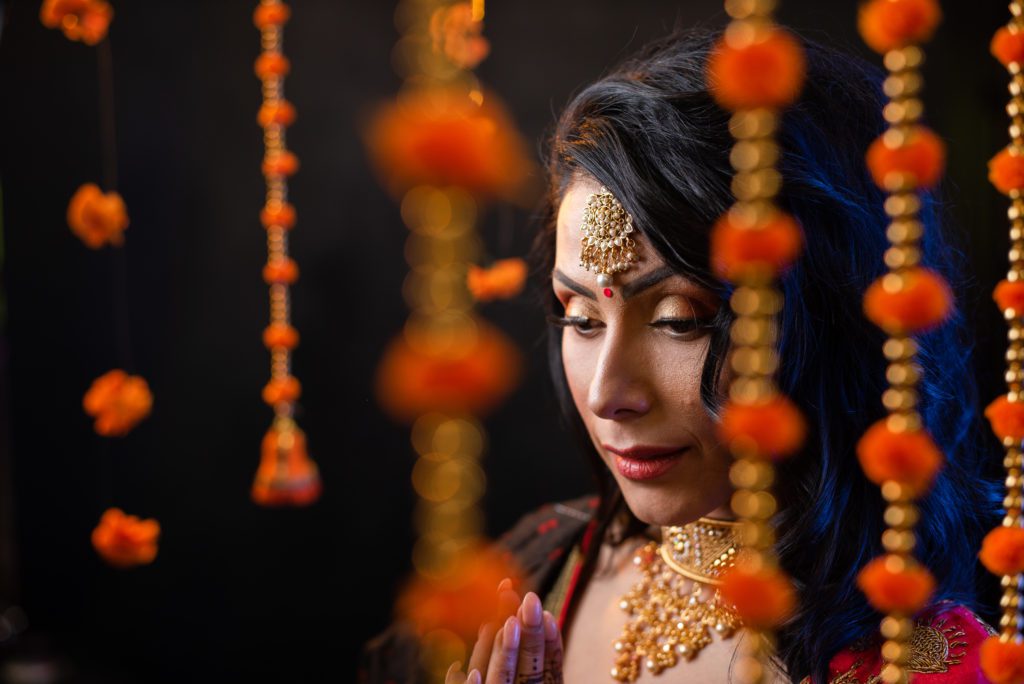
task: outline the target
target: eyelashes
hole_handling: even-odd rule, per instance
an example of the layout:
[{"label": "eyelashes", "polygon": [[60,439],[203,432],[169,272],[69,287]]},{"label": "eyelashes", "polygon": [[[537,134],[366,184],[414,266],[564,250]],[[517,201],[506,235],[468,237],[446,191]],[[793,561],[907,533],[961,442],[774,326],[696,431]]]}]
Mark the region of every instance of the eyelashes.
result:
[{"label": "eyelashes", "polygon": [[[648,325],[653,328],[665,331],[670,337],[690,339],[708,332],[715,327],[712,319],[684,318],[661,318]],[[581,316],[563,316],[547,315],[548,323],[560,328],[572,328],[580,335],[586,337],[593,336],[603,324],[587,317]]]}]

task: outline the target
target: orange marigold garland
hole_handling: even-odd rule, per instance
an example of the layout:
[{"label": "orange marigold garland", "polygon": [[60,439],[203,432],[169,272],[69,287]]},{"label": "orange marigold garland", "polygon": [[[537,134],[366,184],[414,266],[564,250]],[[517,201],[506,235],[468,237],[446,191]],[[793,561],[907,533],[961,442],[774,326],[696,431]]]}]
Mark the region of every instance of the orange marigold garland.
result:
[{"label": "orange marigold garland", "polygon": [[287,178],[299,171],[299,158],[285,147],[285,131],[296,119],[295,107],[284,98],[284,78],[290,71],[289,61],[281,54],[283,26],[290,17],[290,8],[279,0],[262,0],[254,12],[253,22],[261,32],[262,53],[256,60],[254,70],[262,82],[263,102],[257,116],[257,123],[263,128],[265,151],[262,168],[266,181],[266,200],[259,216],[267,234],[268,258],[263,270],[263,277],[270,289],[270,323],[264,332],[263,341],[271,355],[271,378],[262,391],[263,400],[274,409],[275,421],[263,440],[260,463],[252,488],[252,500],[261,505],[306,505],[316,500],[321,491],[317,466],[307,455],[305,433],[297,427],[293,418],[296,403],[301,393],[301,384],[291,373],[291,352],[298,345],[299,335],[290,322],[290,287],[299,277],[299,266],[288,255],[288,232],[295,226],[296,210],[288,201]]},{"label": "orange marigold garland", "polygon": [[120,568],[128,568],[152,563],[157,554],[160,531],[160,524],[154,519],[140,520],[137,516],[124,514],[120,509],[110,508],[102,516],[100,522],[91,535],[92,544],[99,555],[110,565]]},{"label": "orange marigold garland", "polygon": [[711,236],[711,264],[718,275],[737,284],[729,303],[736,315],[731,331],[733,347],[729,362],[735,374],[719,428],[723,441],[729,445],[735,459],[730,475],[735,491],[731,507],[740,523],[738,534],[742,549],[735,565],[722,578],[721,595],[733,604],[745,628],[754,632],[736,669],[742,683],[758,684],[767,680],[774,644],[773,631],[787,619],[796,605],[796,593],[790,579],[779,569],[774,547],[775,531],[771,521],[777,505],[770,488],[774,478],[773,461],[796,453],[805,441],[806,424],[798,409],[775,387],[774,375],[779,365],[773,320],[782,307],[782,295],[773,282],[798,258],[804,239],[798,223],[779,209],[774,201],[782,182],[775,165],[781,153],[774,137],[781,109],[796,100],[804,80],[805,62],[800,42],[772,21],[773,1],[725,2],[732,19],[708,60],[707,81],[712,95],[721,106],[734,112],[729,127],[736,141],[730,156],[735,173],[731,186],[737,203],[716,223]]},{"label": "orange marigold garland", "polygon": [[46,27],[55,29],[60,28],[68,39],[82,42],[90,46],[98,44],[106,37],[109,25],[113,17],[113,9],[106,0],[44,0],[40,10],[40,19]]},{"label": "orange marigold garland", "polygon": [[1021,60],[1024,55],[1024,2],[1013,0],[1009,3],[1011,18],[1006,26],[997,30],[991,44],[991,52],[1007,69],[1011,77],[1009,87],[1011,98],[1006,109],[1011,118],[1009,145],[997,154],[989,163],[989,179],[998,190],[1010,197],[1009,266],[1006,278],[995,287],[993,297],[1008,323],[1007,369],[1005,374],[1007,392],[993,400],[984,411],[993,431],[1005,447],[1006,493],[1004,500],[1005,515],[1001,525],[986,535],[979,553],[980,560],[991,573],[1001,576],[1003,612],[999,634],[989,637],[982,645],[980,656],[981,667],[988,679],[996,684],[1024,684],[1024,645],[1022,641],[1021,580],[1024,569],[1024,523],[1022,519],[1024,464],[1021,446],[1024,439],[1024,317],[1024,165],[1024,77]]},{"label": "orange marigold garland", "polygon": [[124,370],[116,369],[106,373],[95,380],[83,397],[83,407],[86,413],[95,418],[94,431],[103,436],[122,436],[126,434],[150,413],[154,401],[147,382],[140,376],[129,376]]},{"label": "orange marigold garland", "polygon": [[866,164],[876,184],[889,194],[884,207],[891,221],[886,233],[891,245],[883,257],[889,272],[874,282],[864,295],[864,315],[889,335],[882,351],[889,364],[885,375],[889,385],[881,400],[890,415],[867,429],[857,445],[857,454],[867,478],[879,485],[887,505],[884,516],[887,527],[881,539],[885,554],[872,560],[859,573],[857,583],[871,605],[886,616],[879,627],[883,637],[881,681],[887,684],[907,684],[909,675],[906,668],[914,614],[927,606],[936,585],[933,576],[912,556],[916,540],[913,529],[920,515],[914,501],[926,493],[944,462],[943,454],[923,427],[917,407],[921,369],[916,361],[917,345],[911,335],[923,333],[945,322],[953,311],[953,293],[940,275],[921,266],[920,239],[924,228],[917,215],[922,201],[918,193],[939,183],[945,164],[944,144],[934,133],[919,123],[924,106],[918,96],[923,81],[918,70],[924,56],[917,44],[930,38],[942,16],[936,0],[869,0],[860,7],[859,28],[864,41],[883,56],[889,73],[883,88],[890,99],[882,112],[890,127],[866,150]]},{"label": "orange marigold garland", "polygon": [[97,249],[106,244],[117,246],[123,245],[123,232],[130,225],[125,204],[118,192],[103,193],[95,183],[86,183],[81,186],[71,198],[67,211],[67,221],[72,232],[91,248]]}]

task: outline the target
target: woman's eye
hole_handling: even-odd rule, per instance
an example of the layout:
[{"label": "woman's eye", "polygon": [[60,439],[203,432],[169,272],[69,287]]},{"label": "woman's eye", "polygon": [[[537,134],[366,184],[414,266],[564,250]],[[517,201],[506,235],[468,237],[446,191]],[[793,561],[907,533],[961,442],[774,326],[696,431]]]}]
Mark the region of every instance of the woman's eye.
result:
[{"label": "woman's eye", "polygon": [[582,316],[565,316],[561,317],[555,316],[549,316],[548,319],[551,324],[564,328],[573,328],[579,334],[583,336],[592,336],[600,326],[600,322],[590,318]]},{"label": "woman's eye", "polygon": [[677,337],[693,338],[698,336],[708,330],[712,327],[711,321],[706,319],[686,318],[663,318],[650,323],[651,327],[665,330],[670,336]]}]

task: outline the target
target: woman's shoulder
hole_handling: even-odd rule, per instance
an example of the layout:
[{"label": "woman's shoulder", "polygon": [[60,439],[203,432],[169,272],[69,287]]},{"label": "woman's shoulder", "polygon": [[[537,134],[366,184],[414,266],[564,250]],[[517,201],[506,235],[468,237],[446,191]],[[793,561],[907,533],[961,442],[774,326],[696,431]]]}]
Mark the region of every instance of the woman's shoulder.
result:
[{"label": "woman's shoulder", "polygon": [[[920,684],[988,684],[988,679],[982,674],[979,661],[979,651],[982,641],[996,632],[967,606],[946,600],[935,603],[916,617],[910,645],[911,649],[907,670],[915,674],[914,681]],[[875,634],[855,642],[837,654],[830,662],[830,684],[874,684],[882,681],[879,675],[882,665],[879,636]],[[809,684],[809,678],[805,678],[800,684]]]}]

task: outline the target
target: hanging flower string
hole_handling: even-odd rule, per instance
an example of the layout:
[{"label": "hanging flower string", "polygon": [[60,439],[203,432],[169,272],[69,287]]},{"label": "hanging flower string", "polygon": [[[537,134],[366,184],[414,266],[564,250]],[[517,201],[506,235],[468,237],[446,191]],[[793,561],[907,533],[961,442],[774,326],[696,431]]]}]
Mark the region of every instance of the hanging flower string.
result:
[{"label": "hanging flower string", "polygon": [[262,0],[254,13],[254,23],[261,32],[262,51],[254,65],[256,76],[262,81],[263,103],[257,115],[257,122],[263,128],[265,151],[262,169],[266,182],[266,200],[259,217],[267,233],[268,259],[263,270],[263,277],[270,289],[270,322],[263,335],[263,341],[271,355],[271,376],[262,393],[263,400],[274,409],[275,420],[263,439],[261,459],[252,488],[252,500],[263,505],[307,505],[318,498],[321,486],[317,466],[307,455],[305,434],[294,422],[295,404],[301,393],[301,384],[291,373],[291,353],[299,341],[299,335],[290,322],[290,286],[298,279],[298,265],[288,256],[288,234],[296,222],[296,210],[288,201],[287,179],[299,170],[299,160],[285,145],[285,131],[296,119],[295,107],[284,98],[284,80],[290,69],[290,63],[282,53],[282,28],[290,17],[290,6],[276,0]]},{"label": "hanging flower string", "polygon": [[890,127],[868,147],[866,162],[872,178],[888,195],[884,208],[891,221],[886,231],[890,244],[883,257],[889,271],[867,288],[863,303],[866,316],[889,335],[882,350],[889,364],[885,375],[890,386],[881,397],[889,416],[870,426],[857,444],[858,459],[867,478],[879,485],[887,506],[883,517],[887,527],[881,539],[885,553],[869,562],[858,575],[857,583],[871,605],[885,615],[879,627],[883,638],[881,681],[890,684],[906,684],[914,614],[928,605],[936,585],[933,576],[912,554],[917,540],[913,529],[920,515],[914,501],[927,493],[945,458],[924,427],[917,406],[921,369],[916,360],[917,346],[912,336],[933,329],[945,321],[954,309],[951,290],[939,274],[922,266],[919,242],[924,228],[917,215],[921,206],[920,192],[937,184],[943,174],[945,153],[942,141],[919,121],[922,114],[920,66],[924,56],[918,45],[930,38],[942,15],[935,0],[872,0],[861,5],[858,24],[864,42],[882,55],[889,74],[882,87],[889,100],[882,112]]},{"label": "hanging flower string", "polygon": [[1009,196],[1011,203],[1009,211],[1010,231],[1009,269],[1006,278],[996,286],[993,296],[1008,324],[1008,339],[1006,380],[1009,392],[996,398],[984,411],[994,432],[1005,447],[1006,491],[1004,506],[1006,513],[1001,524],[986,535],[979,554],[982,563],[991,573],[1001,576],[1003,616],[1000,621],[1000,634],[988,638],[982,645],[980,659],[984,674],[995,684],[1024,684],[1024,645],[1021,632],[1021,578],[1024,571],[1024,528],[1022,524],[1022,455],[1021,444],[1024,439],[1024,374],[1024,72],[1024,4],[1019,0],[1013,0],[1009,5],[1011,16],[1009,23],[996,32],[991,43],[992,54],[1005,66],[1010,75],[1010,100],[1006,108],[1012,122],[1009,128],[1011,143],[989,161],[989,179],[999,191]]},{"label": "hanging flower string", "polygon": [[739,540],[743,548],[735,566],[723,576],[722,595],[733,606],[752,637],[736,668],[741,682],[755,684],[771,680],[768,667],[775,646],[774,631],[793,612],[797,596],[791,581],[780,568],[774,551],[775,531],[771,521],[778,505],[770,489],[775,476],[773,462],[798,452],[803,443],[807,426],[798,408],[777,389],[773,377],[779,365],[773,321],[782,308],[782,295],[774,283],[800,254],[804,238],[799,225],[774,203],[782,181],[775,165],[781,152],[774,138],[782,110],[799,96],[806,66],[799,42],[772,21],[773,0],[727,1],[725,6],[732,19],[709,59],[707,76],[711,94],[721,106],[734,112],[729,127],[736,141],[730,156],[735,172],[731,187],[737,201],[715,225],[711,235],[711,263],[718,276],[737,285],[730,302],[736,317],[730,332],[734,347],[729,362],[735,374],[719,428],[735,459],[729,475],[735,489],[731,507],[740,523]]}]

